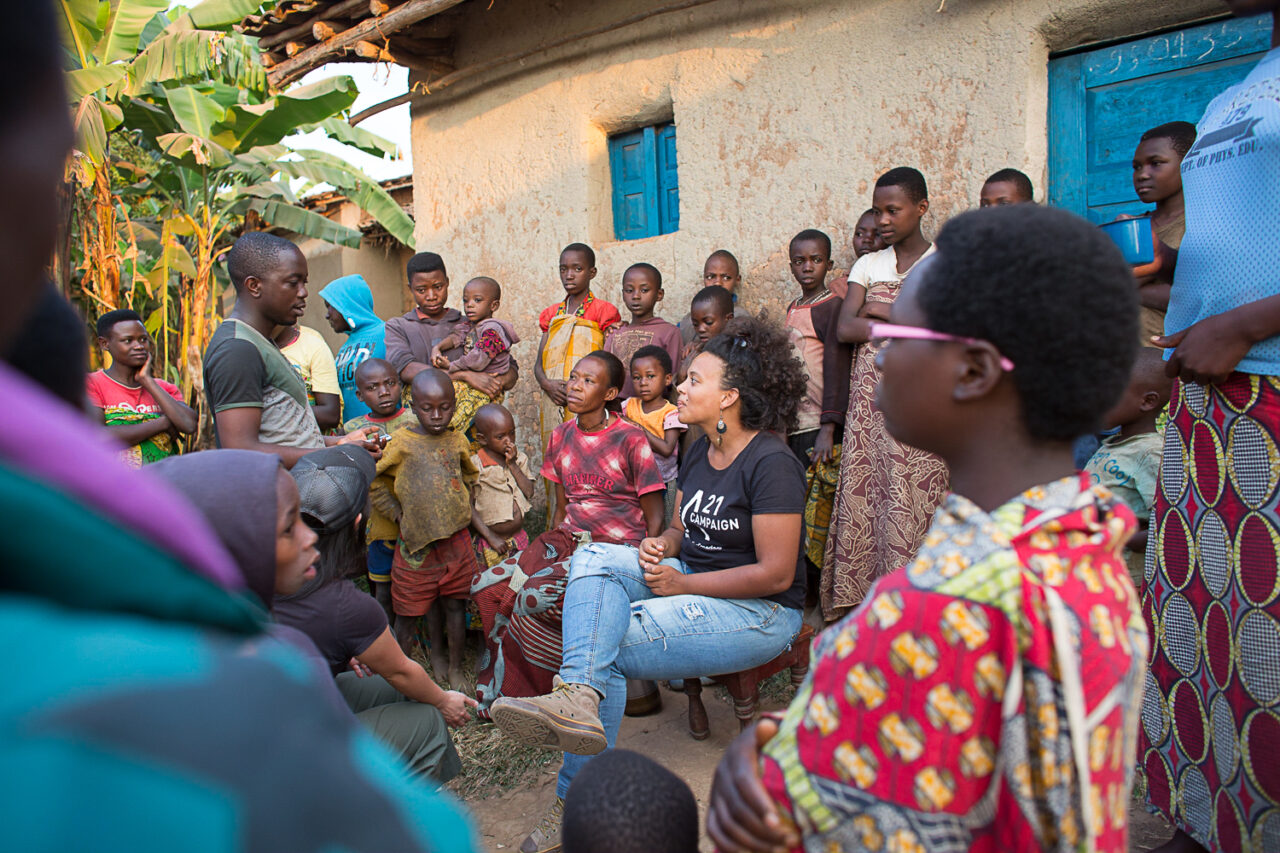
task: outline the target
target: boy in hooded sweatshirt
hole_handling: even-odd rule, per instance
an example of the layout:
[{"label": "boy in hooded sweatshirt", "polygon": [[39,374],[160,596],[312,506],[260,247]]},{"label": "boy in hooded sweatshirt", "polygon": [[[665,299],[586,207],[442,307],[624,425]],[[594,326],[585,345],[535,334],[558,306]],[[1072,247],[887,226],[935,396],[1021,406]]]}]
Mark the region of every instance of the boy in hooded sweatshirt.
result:
[{"label": "boy in hooded sweatshirt", "polygon": [[338,278],[326,285],[319,293],[326,306],[326,319],[335,332],[347,335],[347,341],[340,349],[335,359],[343,401],[342,412],[346,420],[369,414],[370,408],[358,397],[355,379],[356,369],[368,358],[385,358],[384,323],[374,312],[372,292],[362,275],[355,274]]}]

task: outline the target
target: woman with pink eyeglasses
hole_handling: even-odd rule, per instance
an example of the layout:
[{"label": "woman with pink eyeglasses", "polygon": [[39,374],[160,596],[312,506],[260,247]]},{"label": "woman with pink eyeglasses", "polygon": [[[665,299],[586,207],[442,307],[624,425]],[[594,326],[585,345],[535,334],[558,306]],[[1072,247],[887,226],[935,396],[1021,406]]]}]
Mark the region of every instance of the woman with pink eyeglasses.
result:
[{"label": "woman with pink eyeglasses", "polygon": [[862,601],[874,580],[904,565],[918,549],[931,516],[949,487],[946,466],[937,456],[899,442],[888,432],[875,398],[881,375],[874,361],[879,347],[868,335],[871,323],[886,322],[903,280],[934,248],[921,232],[920,223],[928,208],[926,179],[914,168],[898,167],[882,175],[875,184],[872,209],[878,231],[889,247],[860,257],[849,276],[848,294],[841,309],[837,334],[839,341],[856,344],[839,478],[821,572],[820,595],[823,619],[832,622]]}]

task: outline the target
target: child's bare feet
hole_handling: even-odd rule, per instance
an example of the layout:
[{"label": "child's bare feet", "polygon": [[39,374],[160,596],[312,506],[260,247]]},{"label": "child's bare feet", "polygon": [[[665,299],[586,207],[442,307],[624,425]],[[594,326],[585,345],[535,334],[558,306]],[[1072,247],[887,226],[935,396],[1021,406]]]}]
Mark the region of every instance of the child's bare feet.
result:
[{"label": "child's bare feet", "polygon": [[468,686],[467,680],[461,666],[450,666],[448,673],[448,681],[451,689],[465,693]]},{"label": "child's bare feet", "polygon": [[445,682],[449,672],[448,657],[446,653],[442,650],[438,651],[433,647],[430,651],[429,658],[434,678],[439,683]]}]

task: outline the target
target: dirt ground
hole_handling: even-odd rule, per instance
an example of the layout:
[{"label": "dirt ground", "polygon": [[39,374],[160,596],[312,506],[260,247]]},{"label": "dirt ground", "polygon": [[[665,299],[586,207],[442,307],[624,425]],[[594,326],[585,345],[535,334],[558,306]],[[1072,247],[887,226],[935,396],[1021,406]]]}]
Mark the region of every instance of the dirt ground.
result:
[{"label": "dirt ground", "polygon": [[[624,719],[618,743],[624,747],[645,754],[682,777],[689,785],[697,799],[704,828],[706,802],[714,769],[722,753],[739,730],[730,702],[718,697],[716,689],[708,688],[702,693],[710,722],[710,737],[704,741],[694,741],[688,734],[685,696],[663,690],[663,711],[650,717]],[[555,764],[528,786],[495,796],[466,803],[480,830],[482,848],[490,853],[516,849],[550,804],[555,792],[556,769]],[[1159,818],[1148,814],[1135,802],[1131,808],[1131,853],[1144,853],[1168,840],[1173,831]],[[711,853],[713,847],[704,834],[699,846],[700,853]]]}]

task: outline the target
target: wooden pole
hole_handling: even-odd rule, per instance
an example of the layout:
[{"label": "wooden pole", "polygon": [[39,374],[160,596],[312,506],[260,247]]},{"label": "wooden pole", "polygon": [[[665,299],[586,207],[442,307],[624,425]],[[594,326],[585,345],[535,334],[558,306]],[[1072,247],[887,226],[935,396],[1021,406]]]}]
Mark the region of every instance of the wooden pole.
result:
[{"label": "wooden pole", "polygon": [[344,1],[328,7],[305,23],[262,37],[259,42],[260,49],[266,51],[312,32],[312,24],[316,21],[326,20],[346,16],[351,13],[366,6],[366,0],[344,0]]},{"label": "wooden pole", "polygon": [[339,32],[332,24],[324,21],[315,21],[312,25],[311,31],[313,36],[317,42],[322,42],[332,38]]},{"label": "wooden pole", "polygon": [[409,0],[401,5],[376,18],[368,18],[336,35],[331,39],[301,51],[268,70],[268,80],[273,87],[279,88],[303,75],[332,57],[341,55],[361,40],[387,36],[419,21],[457,5],[463,0]]},{"label": "wooden pole", "polygon": [[[659,15],[685,10],[710,3],[714,0],[684,0],[634,15],[611,24],[605,25],[558,39],[535,48],[505,55],[460,69],[430,82],[430,94],[434,94],[440,90],[459,81],[504,65],[511,64],[541,53],[616,30]],[[386,110],[410,102],[423,94],[411,91],[368,108],[352,116],[349,122],[353,126],[370,117]]]}]

